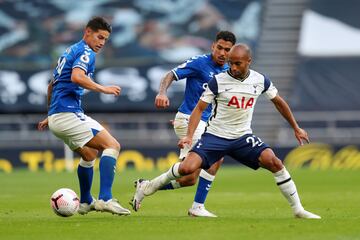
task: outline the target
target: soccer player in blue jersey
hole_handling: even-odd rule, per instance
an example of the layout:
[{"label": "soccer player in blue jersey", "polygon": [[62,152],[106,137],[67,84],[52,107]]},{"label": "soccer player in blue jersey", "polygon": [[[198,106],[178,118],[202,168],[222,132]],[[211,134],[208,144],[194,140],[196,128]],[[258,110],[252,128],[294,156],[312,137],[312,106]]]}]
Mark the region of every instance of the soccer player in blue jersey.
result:
[{"label": "soccer player in blue jersey", "polygon": [[[165,75],[160,84],[159,92],[155,99],[155,106],[158,108],[166,108],[171,104],[166,94],[168,88],[174,80],[179,80],[186,79],[186,86],[183,101],[179,108],[174,121],[174,129],[179,139],[183,138],[186,134],[190,115],[207,85],[214,75],[227,70],[228,68],[226,61],[228,53],[236,41],[235,35],[228,31],[221,31],[217,33],[215,40],[212,45],[212,51],[210,54],[195,56],[188,60],[184,63],[173,69]],[[161,189],[174,189],[194,185],[199,177],[199,182],[192,207],[189,209],[188,214],[192,216],[207,217],[217,217],[206,209],[204,205],[208,192],[215,177],[215,175],[223,160],[221,159],[208,170],[199,170],[192,174],[172,181]],[[205,130],[206,125],[211,113],[211,106],[208,106],[203,113],[200,121],[193,136],[193,144],[195,144]],[[179,160],[183,160],[186,156],[191,148],[191,146],[186,146],[180,150]]]},{"label": "soccer player in blue jersey", "polygon": [[[108,22],[103,17],[94,17],[87,24],[84,31],[83,39],[77,43],[69,47],[60,57],[53,73],[53,79],[48,86],[48,117],[38,124],[38,129],[43,130],[48,126],[54,135],[62,140],[74,151],[78,153],[81,157],[77,172],[80,186],[80,203],[79,214],[85,214],[94,210],[108,212],[120,215],[129,215],[131,211],[122,207],[119,203],[112,195],[112,186],[115,174],[116,162],[120,149],[120,145],[116,139],[101,125],[89,116],[85,115],[81,105],[81,97],[85,89],[102,93],[118,96],[122,89],[118,86],[105,86],[98,84],[92,80],[95,69],[95,56],[104,46],[109,37],[112,30]],[[101,153],[99,168],[100,168],[100,191],[97,201],[91,194],[91,189],[93,177],[93,167],[98,153]]]},{"label": "soccer player in blue jersey", "polygon": [[257,98],[262,94],[272,101],[276,108],[292,127],[296,138],[301,145],[309,140],[307,132],[299,127],[288,105],[280,95],[271,81],[265,76],[249,68],[251,61],[251,55],[249,47],[243,44],[238,44],[231,48],[228,61],[230,66],[228,71],[217,75],[209,82],[207,87],[193,111],[190,117],[186,136],[179,141],[179,147],[191,146],[194,133],[208,104],[216,100],[213,112],[205,132],[186,157],[184,161],[175,164],[166,172],[150,181],[146,180],[139,181],[134,196],[135,207],[138,209],[144,197],[153,194],[171,181],[192,174],[201,168],[207,169],[221,158],[227,155],[255,170],[262,167],[272,172],[276,183],[283,195],[287,199],[295,217],[300,218],[320,219],[321,217],[305,210],[302,205],[294,182],[281,160],[277,157],[269,146],[252,133],[251,125],[252,117]]}]

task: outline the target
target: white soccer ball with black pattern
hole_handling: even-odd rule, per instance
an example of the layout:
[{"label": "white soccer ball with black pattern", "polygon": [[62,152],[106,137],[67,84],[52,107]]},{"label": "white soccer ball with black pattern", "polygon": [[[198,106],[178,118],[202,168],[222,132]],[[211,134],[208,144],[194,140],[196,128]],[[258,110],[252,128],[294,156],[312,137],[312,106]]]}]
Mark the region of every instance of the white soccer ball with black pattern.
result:
[{"label": "white soccer ball with black pattern", "polygon": [[79,199],[76,193],[72,190],[68,188],[61,188],[52,194],[50,201],[51,206],[55,213],[60,216],[64,217],[68,217],[73,215],[78,211],[79,207]]}]

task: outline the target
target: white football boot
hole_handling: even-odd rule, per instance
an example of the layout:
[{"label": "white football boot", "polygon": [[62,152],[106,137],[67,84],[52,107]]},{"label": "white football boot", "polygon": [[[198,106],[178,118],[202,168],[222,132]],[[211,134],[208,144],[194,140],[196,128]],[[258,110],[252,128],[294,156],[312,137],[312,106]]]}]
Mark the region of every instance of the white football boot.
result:
[{"label": "white football boot", "polygon": [[150,182],[149,180],[139,179],[135,181],[135,189],[136,187],[135,193],[130,203],[131,207],[132,205],[133,210],[137,211],[140,209],[142,200],[143,200],[146,195],[145,194],[145,189]]},{"label": "white football boot", "polygon": [[121,215],[129,215],[131,214],[130,210],[129,210],[125,208],[120,205],[118,200],[116,199],[111,199],[107,201],[101,200],[102,199],[95,201],[95,209],[96,211],[107,212],[114,214]]},{"label": "white football boot", "polygon": [[90,204],[86,203],[80,203],[78,211],[79,214],[84,215],[90,212],[91,211],[95,211],[95,205],[96,199],[92,197],[92,202]]},{"label": "white football boot", "polygon": [[294,213],[295,218],[313,219],[321,219],[321,216],[319,216],[310,212],[305,210],[306,209],[302,209],[302,210],[295,212]]},{"label": "white football boot", "polygon": [[188,210],[188,214],[189,216],[198,217],[216,217],[218,216],[208,211],[203,204],[201,204],[195,207],[196,206],[194,206]]}]

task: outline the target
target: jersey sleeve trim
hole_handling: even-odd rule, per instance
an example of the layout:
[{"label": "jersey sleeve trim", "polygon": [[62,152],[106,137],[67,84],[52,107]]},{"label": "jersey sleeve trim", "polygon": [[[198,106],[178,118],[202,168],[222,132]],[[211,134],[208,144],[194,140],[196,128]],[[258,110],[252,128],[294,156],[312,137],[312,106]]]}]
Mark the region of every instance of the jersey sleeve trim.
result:
[{"label": "jersey sleeve trim", "polygon": [[264,77],[264,91],[263,89],[262,93],[266,92],[269,88],[271,84],[271,82],[269,78],[267,76],[263,75]]},{"label": "jersey sleeve trim", "polygon": [[77,68],[79,68],[85,71],[85,73],[87,73],[87,69],[83,67],[80,65],[74,65],[72,68],[72,69]]},{"label": "jersey sleeve trim", "polygon": [[170,71],[174,74],[175,77],[175,80],[178,81],[179,79],[179,78],[175,70],[174,69]]},{"label": "jersey sleeve trim", "polygon": [[217,81],[215,77],[213,77],[208,83],[208,84],[209,89],[214,93],[212,94],[217,95],[218,93],[218,86]]}]

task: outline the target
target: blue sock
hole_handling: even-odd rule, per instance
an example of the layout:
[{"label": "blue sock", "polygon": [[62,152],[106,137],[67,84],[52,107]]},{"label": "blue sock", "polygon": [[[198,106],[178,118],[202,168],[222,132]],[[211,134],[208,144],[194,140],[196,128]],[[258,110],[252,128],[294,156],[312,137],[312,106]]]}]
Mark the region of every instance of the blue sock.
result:
[{"label": "blue sock", "polygon": [[100,168],[100,186],[99,199],[106,201],[110,199],[112,199],[112,186],[115,174],[116,160],[115,158],[107,155],[102,155],[100,161],[99,170]]},{"label": "blue sock", "polygon": [[[209,180],[204,178],[203,176],[199,176],[199,181],[196,193],[194,200],[194,202],[202,204],[204,204],[205,201],[208,193],[210,189],[213,179]],[[212,176],[209,174],[208,174],[208,175]],[[213,175],[212,177],[214,177]]]},{"label": "blue sock", "polygon": [[160,188],[159,190],[170,190],[174,189],[173,184],[172,186],[171,182],[167,184]]},{"label": "blue sock", "polygon": [[80,165],[79,164],[77,171],[79,181],[80,189],[80,203],[86,203],[90,204],[92,202],[91,189],[93,177],[93,167],[84,167]]}]

